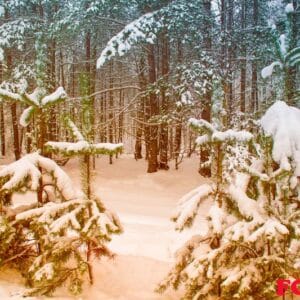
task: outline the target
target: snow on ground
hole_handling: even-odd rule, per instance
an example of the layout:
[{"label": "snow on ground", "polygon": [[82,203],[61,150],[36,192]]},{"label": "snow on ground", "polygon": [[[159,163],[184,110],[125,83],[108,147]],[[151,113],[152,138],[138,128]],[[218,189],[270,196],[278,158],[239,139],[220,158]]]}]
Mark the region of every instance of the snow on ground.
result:
[{"label": "snow on ground", "polygon": [[[114,236],[109,247],[117,254],[113,260],[103,259],[94,263],[95,280],[95,286],[86,286],[83,293],[80,297],[70,297],[64,289],[59,289],[55,294],[54,300],[80,299],[85,300],[156,300],[180,299],[180,293],[171,290],[161,296],[153,291],[159,281],[164,278],[172,264],[174,251],[196,230],[193,229],[180,233],[174,231],[174,224],[169,220],[179,198],[205,181],[197,172],[198,158],[186,158],[177,172],[172,164],[169,171],[161,171],[151,174],[146,173],[146,164],[145,160],[135,161],[130,155],[122,155],[119,159],[115,160],[113,165],[109,165],[107,156],[103,156],[96,160],[96,171],[94,177],[94,186],[95,192],[104,202],[106,206],[117,212],[124,227],[124,233],[119,236]],[[11,271],[0,272],[0,299],[20,299],[21,278]],[[80,183],[78,161],[74,159],[68,162],[65,169],[76,184]],[[199,220],[200,224],[200,229],[204,234],[207,229],[204,220],[211,203],[205,202],[202,207],[202,213]],[[42,296],[34,299],[44,299]]]}]

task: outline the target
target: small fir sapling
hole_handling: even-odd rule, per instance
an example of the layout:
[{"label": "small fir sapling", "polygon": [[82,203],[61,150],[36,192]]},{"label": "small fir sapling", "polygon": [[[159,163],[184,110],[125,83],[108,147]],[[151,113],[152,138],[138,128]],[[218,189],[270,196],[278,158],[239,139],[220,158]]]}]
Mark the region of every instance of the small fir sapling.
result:
[{"label": "small fir sapling", "polygon": [[[82,100],[82,134],[73,122],[68,117],[66,120],[67,125],[76,141],[74,142],[56,142],[50,141],[46,143],[47,150],[54,153],[59,153],[69,157],[74,156],[80,156],[81,178],[82,190],[88,199],[92,201],[98,199],[93,195],[92,184],[92,171],[91,160],[92,156],[99,154],[109,155],[110,157],[114,154],[122,152],[123,144],[101,143],[94,143],[93,123],[92,119],[93,111],[92,104],[87,94],[87,87],[85,77],[83,79],[81,87],[83,95]],[[92,254],[93,245],[89,242],[87,245],[87,256],[88,268],[90,283],[93,284],[93,274],[90,262]],[[92,214],[90,210],[89,215],[92,219]]]},{"label": "small fir sapling", "polygon": [[[20,269],[28,286],[32,288],[26,292],[27,295],[38,294],[52,294],[56,288],[67,282],[70,291],[75,294],[80,294],[85,275],[89,270],[91,262],[86,259],[87,246],[95,256],[112,255],[104,243],[110,240],[111,233],[120,233],[122,228],[116,215],[106,209],[98,198],[89,199],[85,194],[75,189],[71,180],[65,172],[52,160],[35,153],[24,156],[19,160],[1,169],[0,174],[1,188],[0,192],[1,200],[1,215],[0,238],[4,247],[1,250],[0,266],[9,264]],[[51,186],[51,190],[45,189],[43,195],[44,204],[34,202],[14,208],[7,205],[3,200],[6,193],[13,194],[17,192],[37,192],[41,176],[44,187]]]},{"label": "small fir sapling", "polygon": [[[164,281],[158,286],[158,291],[162,292],[168,287],[178,288],[181,283],[185,285],[184,299],[208,299],[216,296],[220,299],[275,299],[276,278],[299,278],[300,246],[299,238],[300,216],[298,211],[299,201],[299,150],[300,136],[296,129],[300,126],[300,110],[277,101],[266,113],[260,121],[262,132],[257,138],[260,144],[256,143],[250,133],[228,130],[224,132],[217,131],[215,127],[203,120],[190,120],[191,126],[203,134],[197,139],[198,143],[209,143],[215,150],[214,158],[217,162],[213,183],[203,185],[183,197],[173,217],[177,229],[181,230],[192,223],[204,199],[211,198],[212,204],[207,220],[209,229],[206,235],[193,237],[176,253],[176,263]],[[204,247],[203,242],[208,242],[210,247]],[[253,148],[249,152],[249,145]]]},{"label": "small fir sapling", "polygon": [[[18,101],[29,106],[21,116],[20,124],[27,127],[34,113],[38,121],[37,136],[39,152],[26,155],[19,160],[2,168],[0,172],[0,206],[1,210],[0,223],[0,239],[3,246],[0,252],[0,266],[10,265],[19,269],[25,278],[27,284],[31,289],[25,294],[52,294],[56,288],[67,282],[70,290],[74,295],[80,293],[87,272],[92,283],[92,277],[91,256],[112,255],[104,243],[110,240],[111,234],[121,232],[122,228],[116,215],[106,209],[100,200],[91,193],[90,185],[84,186],[84,192],[77,191],[67,174],[51,159],[44,157],[39,153],[45,153],[45,139],[47,131],[45,120],[45,114],[48,107],[66,99],[66,94],[62,88],[58,88],[54,93],[47,96],[43,88],[38,88],[31,94],[24,93],[20,94],[10,92],[4,89],[0,89],[0,96],[6,100],[13,101]],[[121,150],[123,145],[97,144],[88,147],[81,134],[73,123],[69,122],[73,132],[80,143],[71,149],[69,143],[65,149],[68,153],[84,153],[88,156],[92,153],[109,153]],[[22,205],[15,208],[10,206],[14,193],[26,193],[32,191],[38,195],[36,202],[32,201],[27,205]],[[61,149],[62,145],[58,143]]]}]

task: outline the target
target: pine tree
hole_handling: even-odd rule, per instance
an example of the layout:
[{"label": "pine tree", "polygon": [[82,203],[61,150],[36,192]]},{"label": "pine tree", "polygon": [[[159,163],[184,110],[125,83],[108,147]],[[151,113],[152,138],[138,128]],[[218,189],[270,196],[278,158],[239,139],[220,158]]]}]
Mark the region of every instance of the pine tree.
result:
[{"label": "pine tree", "polygon": [[[88,87],[83,76],[82,87],[83,91],[82,104],[82,127],[83,135],[73,122],[68,117],[66,120],[67,125],[76,141],[74,142],[59,142],[49,141],[45,145],[50,152],[62,154],[67,157],[76,156],[80,156],[81,179],[82,185],[82,189],[87,198],[97,203],[97,199],[93,193],[92,186],[92,167],[91,158],[99,154],[112,156],[121,152],[124,144],[102,143],[93,143],[94,138],[93,117],[93,108],[91,99],[86,94],[85,88]],[[92,255],[93,244],[89,242],[87,245],[87,256],[88,268],[90,283],[93,284],[93,275],[92,268],[90,264],[90,260]],[[89,209],[89,216],[92,217],[92,211]]]},{"label": "pine tree", "polygon": [[[26,295],[39,294],[51,295],[57,287],[68,281],[69,290],[74,294],[80,294],[86,271],[88,272],[91,285],[93,281],[91,261],[92,256],[113,255],[105,245],[112,233],[120,233],[122,228],[116,215],[106,209],[98,197],[92,194],[91,187],[91,173],[90,160],[91,154],[111,154],[122,150],[122,144],[93,144],[85,140],[73,122],[67,120],[72,132],[77,139],[76,143],[52,142],[45,143],[45,138],[48,134],[45,119],[46,108],[66,99],[66,93],[61,87],[51,94],[47,96],[42,88],[37,89],[31,94],[24,93],[19,94],[0,89],[0,96],[6,100],[29,104],[21,115],[20,124],[27,127],[33,115],[38,119],[37,142],[38,152],[26,155],[19,160],[5,167],[0,171],[1,239],[4,246],[0,253],[0,266],[8,264],[18,268],[26,279],[26,283],[32,288]],[[83,188],[82,192],[76,190],[67,174],[52,160],[41,155],[47,150],[60,151],[67,155],[82,154],[83,158],[82,170]],[[30,191],[36,192],[38,201],[30,201],[31,204],[19,207],[15,209],[10,208],[14,193],[21,192],[26,193]],[[87,126],[86,132],[90,138],[91,128]],[[85,118],[90,119],[88,114]]]},{"label": "pine tree", "polygon": [[[173,217],[177,229],[181,230],[192,223],[203,200],[208,198],[213,202],[208,214],[208,231],[206,235],[198,235],[191,238],[176,254],[176,263],[166,278],[157,289],[162,292],[169,286],[176,288],[182,284],[186,285],[184,299],[208,299],[212,296],[217,296],[221,299],[275,299],[275,283],[278,278],[297,278],[299,274],[299,214],[297,210],[300,187],[298,178],[300,167],[298,156],[300,139],[295,129],[299,124],[300,110],[288,106],[283,102],[276,102],[266,113],[260,122],[262,130],[257,143],[252,135],[245,131],[240,132],[231,130],[221,132],[204,120],[189,120],[192,127],[203,133],[197,140],[198,144],[208,143],[214,150],[214,160],[216,164],[213,183],[200,186],[183,197]],[[285,142],[281,141],[285,136]],[[204,247],[204,243],[209,245]]]},{"label": "pine tree", "polygon": [[[51,159],[41,156],[37,152],[24,156],[19,160],[3,168],[0,172],[1,188],[0,192],[1,204],[1,233],[0,238],[2,243],[0,265],[9,265],[18,269],[25,278],[27,284],[31,289],[27,291],[26,295],[40,294],[49,295],[53,293],[55,289],[63,284],[67,283],[71,293],[76,294],[81,292],[84,279],[91,266],[86,257],[87,246],[89,245],[91,253],[97,256],[106,255],[111,256],[112,254],[104,243],[110,240],[110,234],[120,232],[122,228],[116,215],[106,209],[98,198],[89,199],[85,194],[75,189],[74,185],[66,173]],[[28,204],[14,208],[10,207],[8,201],[16,192],[38,192],[40,182],[43,182],[43,204],[32,200]]]},{"label": "pine tree", "polygon": [[279,29],[277,29],[275,24],[272,25],[271,30],[271,34],[273,41],[275,50],[274,53],[276,60],[262,70],[261,74],[264,79],[272,75],[274,68],[278,66],[281,71],[282,76],[284,81],[284,97],[286,102],[290,105],[294,105],[297,103],[296,76],[296,67],[300,62],[300,48],[297,44],[297,31],[296,33],[297,25],[295,20],[297,11],[296,10],[292,3],[288,3],[285,8],[284,31],[282,34]]}]

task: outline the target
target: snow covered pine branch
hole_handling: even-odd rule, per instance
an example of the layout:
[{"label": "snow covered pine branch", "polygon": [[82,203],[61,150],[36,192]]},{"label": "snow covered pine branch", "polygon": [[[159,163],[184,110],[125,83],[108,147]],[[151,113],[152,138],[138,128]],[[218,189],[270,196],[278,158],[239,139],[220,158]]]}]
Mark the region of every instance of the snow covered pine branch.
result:
[{"label": "snow covered pine branch", "polygon": [[[0,256],[0,266],[12,264],[18,268],[25,277],[27,283],[31,289],[27,291],[25,295],[40,294],[49,295],[58,287],[67,282],[70,291],[74,294],[79,294],[91,262],[87,260],[87,249],[91,250],[89,255],[113,255],[105,245],[112,233],[120,233],[122,229],[118,217],[110,211],[106,209],[98,198],[88,199],[85,194],[75,188],[70,178],[55,162],[36,153],[32,153],[11,164],[4,167],[0,170],[0,176],[1,188],[0,193],[2,214],[0,218],[1,229],[0,234],[1,245]],[[38,203],[36,199],[30,199],[26,205],[19,205],[15,202],[14,197],[10,197],[13,207],[7,201],[7,195],[12,195],[16,192],[38,191],[41,177],[42,183],[43,203]]]},{"label": "snow covered pine branch", "polygon": [[49,151],[56,153],[61,153],[66,156],[79,155],[90,154],[92,155],[97,154],[101,154],[112,155],[117,153],[121,153],[123,148],[123,143],[92,143],[86,140],[76,126],[72,121],[68,119],[67,122],[72,134],[76,140],[75,142],[56,142],[50,141],[46,143],[46,147],[47,147]]},{"label": "snow covered pine branch", "polygon": [[51,94],[47,95],[45,90],[41,88],[36,88],[33,93],[29,94],[25,93],[21,94],[11,92],[7,90],[0,88],[0,98],[10,101],[17,101],[24,104],[28,106],[23,112],[20,118],[20,124],[25,127],[29,124],[30,121],[33,114],[39,109],[45,108],[56,104],[60,102],[65,100],[67,95],[63,88],[64,87],[58,87],[56,91]]}]

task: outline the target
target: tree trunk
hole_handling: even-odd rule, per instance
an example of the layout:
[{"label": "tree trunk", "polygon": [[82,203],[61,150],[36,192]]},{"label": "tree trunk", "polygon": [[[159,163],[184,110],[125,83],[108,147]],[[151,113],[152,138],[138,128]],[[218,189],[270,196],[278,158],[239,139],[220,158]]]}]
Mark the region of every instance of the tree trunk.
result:
[{"label": "tree trunk", "polygon": [[[182,117],[181,108],[180,106],[176,108],[176,113],[178,121],[176,121],[175,130],[174,146],[175,164],[175,169],[178,170],[179,160],[180,151],[181,147],[182,131]],[[182,64],[183,58],[183,54],[182,43],[180,39],[178,39],[177,44],[177,60],[179,65]],[[178,80],[177,84],[180,84],[179,80]],[[179,75],[178,77],[180,78],[180,74],[177,75]]]},{"label": "tree trunk", "polygon": [[[158,126],[150,124],[149,129],[149,135],[148,146],[149,144],[148,168],[147,172],[150,173],[157,172],[158,164],[158,158],[157,160],[158,152]],[[151,43],[147,48],[148,49],[147,58],[148,56],[149,76],[149,84],[154,84],[156,80],[156,73],[155,54],[154,47]],[[151,92],[149,96],[149,112],[150,112],[149,116],[150,118],[158,114],[158,100],[155,92]]]},{"label": "tree trunk", "polygon": [[[5,156],[6,152],[5,133],[5,127],[4,110],[4,106],[2,101],[0,104],[0,129],[1,147],[1,155],[4,156]],[[0,64],[0,82],[4,81],[3,80],[3,68],[1,62]]]},{"label": "tree trunk", "polygon": [[[137,160],[142,158],[142,138],[144,126],[138,121],[144,121],[145,116],[144,112],[145,108],[146,96],[141,96],[137,104],[137,114],[136,131],[135,152],[134,156],[135,156],[136,161]],[[146,88],[146,82],[147,82],[144,71],[145,67],[144,57],[141,57],[139,66],[138,70],[139,74],[139,85],[141,89],[142,92],[144,92]]]},{"label": "tree trunk", "polygon": [[[113,92],[111,89],[109,92],[109,105],[108,109],[109,109],[108,117],[109,121],[108,128],[108,134],[109,142],[112,143],[114,142],[113,126],[114,122],[113,120],[114,116],[113,112],[114,102],[114,97]],[[109,69],[109,88],[112,89],[114,84],[113,79],[113,64],[114,63],[110,62]],[[109,157],[109,163],[112,164],[113,162],[112,158],[114,157],[111,154]]]},{"label": "tree trunk", "polygon": [[[242,43],[241,48],[242,46],[241,52],[241,56],[242,56],[241,60],[240,79],[240,111],[245,114],[246,103],[246,99],[245,95],[246,89],[246,69],[247,65],[246,56],[246,47],[244,39],[240,42]],[[241,27],[243,31],[242,36],[243,37],[245,33],[246,23],[246,0],[242,0],[241,17]]]},{"label": "tree trunk", "polygon": [[[257,78],[257,63],[255,58],[252,62],[251,67],[251,106],[251,112],[254,113],[258,110],[258,97]],[[253,24],[255,28],[254,31],[254,39],[256,38],[257,34],[257,30],[259,13],[258,0],[253,0]],[[256,52],[255,55],[256,57]]]},{"label": "tree trunk", "polygon": [[227,8],[228,16],[227,31],[230,37],[230,45],[228,48],[228,66],[229,76],[227,80],[228,80],[228,100],[229,122],[228,126],[232,125],[232,120],[234,108],[234,104],[233,83],[233,67],[232,69],[233,63],[234,54],[233,37],[233,22],[234,4],[234,0],[228,0],[228,6]]},{"label": "tree trunk", "polygon": [[[205,36],[204,45],[205,49],[209,54],[210,52],[212,47],[211,34],[211,27],[212,29],[211,20],[212,16],[211,11],[211,0],[204,0],[203,2],[205,14],[205,16],[207,19],[205,29]],[[209,160],[211,154],[209,150],[204,147],[201,147],[200,152],[200,163],[199,172],[202,176],[206,177],[210,177],[211,175],[211,167],[206,165],[205,163]],[[211,121],[211,109],[212,93],[211,89],[204,94],[203,99],[202,107],[201,118],[209,122]]]},{"label": "tree trunk", "polygon": [[[160,154],[159,169],[169,170],[168,161],[168,126],[166,122],[161,124],[160,133]],[[168,82],[169,68],[169,41],[165,30],[162,34],[161,43],[162,41],[162,49],[161,62],[162,74],[164,82],[166,83]],[[164,115],[168,113],[169,98],[166,94],[166,88],[162,86],[161,91],[161,114]]]},{"label": "tree trunk", "polygon": [[[14,102],[13,101],[10,105],[11,114],[13,131],[13,143],[15,159],[17,160],[20,159],[21,155],[20,143],[19,134],[18,122],[17,111],[17,104]],[[7,65],[9,65],[8,62]]]},{"label": "tree trunk", "polygon": [[[296,104],[296,96],[297,84],[296,86],[297,78],[297,68],[298,67],[294,66],[293,67],[289,66],[285,71],[285,96],[287,101],[289,105],[291,105],[295,106]],[[289,14],[287,18],[290,18],[291,29],[291,33],[289,47],[288,51],[290,51],[295,48],[297,47],[298,28],[297,19],[297,15],[296,11],[297,5],[297,0],[293,0],[292,2],[294,9],[294,13]],[[290,1],[286,2],[289,3]]]},{"label": "tree trunk", "polygon": [[[21,155],[19,132],[17,114],[17,106],[16,102],[13,101],[10,105],[13,133],[13,145],[15,158],[16,160],[20,159]],[[5,57],[7,68],[7,76],[5,77],[9,78],[11,73],[12,67],[12,55],[10,49],[5,49]],[[5,13],[5,19],[9,20],[10,16],[10,15],[6,8]]]},{"label": "tree trunk", "polygon": [[[49,69],[50,79],[50,90],[52,93],[55,89],[56,85],[56,44],[55,40],[52,40],[50,44],[50,51],[49,55],[50,61]],[[55,107],[51,107],[50,110],[50,118],[48,124],[48,129],[49,135],[47,138],[48,140],[55,141],[57,140],[57,117],[56,119],[57,114],[56,109]]]}]

